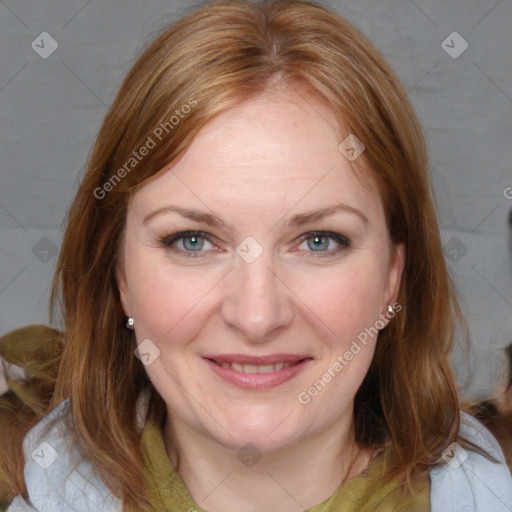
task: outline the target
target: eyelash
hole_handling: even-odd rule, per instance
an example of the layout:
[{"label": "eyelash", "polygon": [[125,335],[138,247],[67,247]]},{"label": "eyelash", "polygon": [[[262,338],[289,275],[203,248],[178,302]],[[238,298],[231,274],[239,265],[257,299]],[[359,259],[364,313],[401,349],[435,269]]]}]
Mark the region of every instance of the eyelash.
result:
[{"label": "eyelash", "polygon": [[[300,236],[299,239],[301,244],[305,240],[316,237],[323,237],[332,239],[341,245],[341,247],[335,250],[325,251],[310,251],[310,255],[305,256],[309,258],[322,258],[336,255],[346,249],[351,248],[351,243],[349,239],[341,235],[332,232],[320,231],[313,231]],[[213,242],[208,234],[204,232],[195,230],[196,231],[187,231],[179,232],[167,235],[159,239],[159,242],[163,247],[170,248],[174,242],[187,238],[196,237],[202,237],[213,244]],[[202,251],[196,251],[197,255],[192,251],[177,250],[173,253],[193,258],[204,257],[199,255]],[[312,255],[316,253],[317,255]]]}]

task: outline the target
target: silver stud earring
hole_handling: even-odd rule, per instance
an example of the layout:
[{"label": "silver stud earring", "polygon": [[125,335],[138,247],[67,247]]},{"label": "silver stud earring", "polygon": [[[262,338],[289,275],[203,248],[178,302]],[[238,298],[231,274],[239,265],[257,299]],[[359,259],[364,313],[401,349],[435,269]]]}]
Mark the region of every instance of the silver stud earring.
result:
[{"label": "silver stud earring", "polygon": [[134,319],[131,317],[127,317],[126,322],[126,328],[133,331],[134,329]]},{"label": "silver stud earring", "polygon": [[388,305],[387,310],[387,312],[391,314],[392,312],[393,314],[394,310],[392,306],[390,305]]}]

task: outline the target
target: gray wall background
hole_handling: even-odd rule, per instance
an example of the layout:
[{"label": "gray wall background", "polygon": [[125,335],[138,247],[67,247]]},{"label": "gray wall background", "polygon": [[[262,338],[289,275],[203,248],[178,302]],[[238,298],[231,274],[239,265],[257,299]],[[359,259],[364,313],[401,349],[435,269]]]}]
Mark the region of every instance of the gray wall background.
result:
[{"label": "gray wall background", "polygon": [[[512,206],[512,36],[512,0],[332,0],[327,3],[363,31],[384,54],[404,82],[425,131],[429,147],[445,252],[469,324],[471,348],[468,355],[458,350],[453,358],[464,396],[475,398],[491,393],[506,365],[502,348],[512,341],[512,236],[507,227],[507,215]],[[149,0],[1,0],[0,11],[0,334],[29,323],[47,323],[48,294],[62,235],[62,223],[96,133],[122,79],[141,48],[158,29],[200,2]],[[59,46],[49,57],[54,42],[42,32],[47,32]]]}]

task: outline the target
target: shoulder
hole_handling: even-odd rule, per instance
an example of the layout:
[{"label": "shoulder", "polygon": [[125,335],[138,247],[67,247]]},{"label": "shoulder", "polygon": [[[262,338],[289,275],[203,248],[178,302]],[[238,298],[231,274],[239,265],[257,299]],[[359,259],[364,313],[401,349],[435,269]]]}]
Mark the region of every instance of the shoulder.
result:
[{"label": "shoulder", "polygon": [[487,428],[474,417],[461,410],[461,424],[459,432],[459,436],[472,442],[482,448],[500,462],[492,462],[476,452],[464,449],[457,443],[452,443],[442,455],[447,463],[430,471],[431,493],[431,512],[510,512],[512,508],[512,476],[506,464],[503,453],[496,439]]},{"label": "shoulder", "polygon": [[121,502],[114,497],[95,473],[91,462],[82,457],[78,447],[73,444],[63,421],[69,409],[69,401],[64,401],[32,428],[25,437],[23,443],[23,451],[25,459],[24,475],[31,506],[18,496],[10,505],[8,512],[38,511],[43,512],[62,512],[71,511],[96,512],[100,510],[121,511]]}]

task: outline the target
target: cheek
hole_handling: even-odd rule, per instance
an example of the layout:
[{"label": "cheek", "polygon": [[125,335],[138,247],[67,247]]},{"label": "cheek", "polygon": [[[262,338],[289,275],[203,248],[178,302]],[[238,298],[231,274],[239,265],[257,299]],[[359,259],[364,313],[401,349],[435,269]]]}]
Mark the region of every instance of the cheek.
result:
[{"label": "cheek", "polygon": [[149,338],[159,345],[171,337],[176,343],[179,339],[193,336],[195,330],[199,329],[201,322],[197,319],[207,303],[205,299],[217,280],[209,273],[198,274],[197,268],[183,268],[178,271],[165,262],[158,261],[150,251],[132,251],[126,260],[126,264],[132,309],[132,313],[136,321],[138,337]]},{"label": "cheek", "polygon": [[319,322],[323,323],[330,333],[331,343],[343,345],[350,341],[366,328],[374,325],[379,316],[382,302],[383,280],[382,272],[378,270],[378,263],[371,261],[364,265],[354,259],[346,265],[341,265],[336,268],[327,269],[321,273],[302,274],[294,290],[300,298],[314,314]]}]

